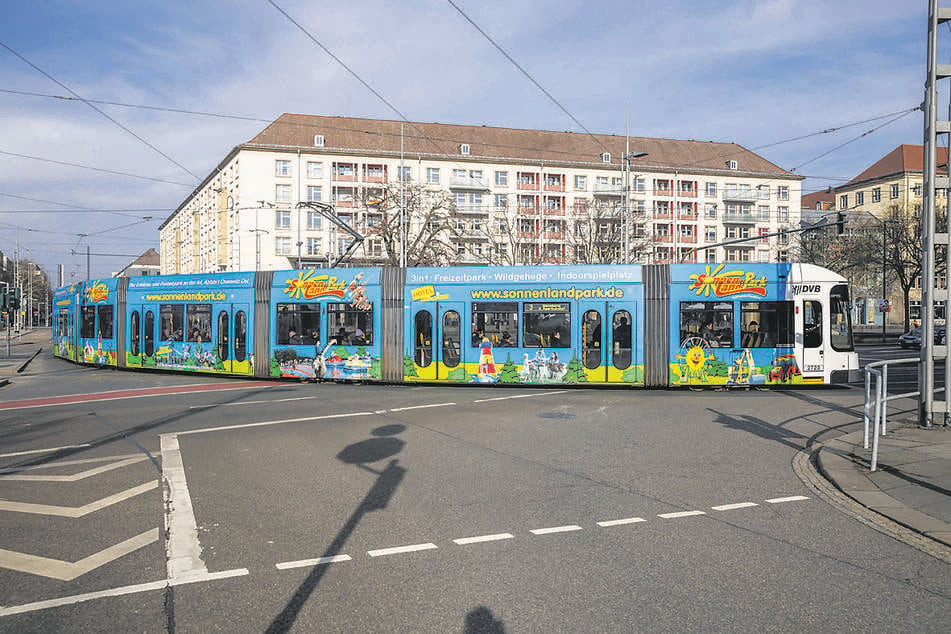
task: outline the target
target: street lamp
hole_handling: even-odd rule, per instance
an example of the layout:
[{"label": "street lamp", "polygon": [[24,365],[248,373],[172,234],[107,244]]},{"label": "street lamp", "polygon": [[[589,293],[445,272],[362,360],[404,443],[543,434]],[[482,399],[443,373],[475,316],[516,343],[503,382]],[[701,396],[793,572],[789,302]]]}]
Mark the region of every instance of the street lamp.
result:
[{"label": "street lamp", "polygon": [[647,156],[648,152],[628,152],[621,155],[625,165],[624,184],[624,216],[623,220],[624,232],[623,243],[625,256],[624,260],[625,264],[630,264],[630,185],[629,181],[630,173],[630,160]]}]

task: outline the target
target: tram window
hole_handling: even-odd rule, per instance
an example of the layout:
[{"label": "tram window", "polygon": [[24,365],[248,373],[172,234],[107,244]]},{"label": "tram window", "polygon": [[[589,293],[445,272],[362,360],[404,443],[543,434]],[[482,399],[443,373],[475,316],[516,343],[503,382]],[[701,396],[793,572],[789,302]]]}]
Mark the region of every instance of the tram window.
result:
[{"label": "tram window", "polygon": [[96,316],[96,306],[82,306],[81,312],[80,337],[88,339],[96,336],[95,324]]},{"label": "tram window", "polygon": [[138,311],[132,311],[130,318],[130,350],[132,355],[138,356],[140,353],[140,315]]},{"label": "tram window", "polygon": [[113,320],[114,314],[114,307],[111,305],[101,305],[97,309],[99,323],[98,330],[98,335],[105,339],[112,339],[114,336],[114,324]]},{"label": "tram window", "polygon": [[601,338],[602,334],[601,321],[602,321],[600,312],[596,310],[587,310],[582,317],[582,354],[584,367],[588,369],[593,369],[601,366]]},{"label": "tram window", "polygon": [[494,347],[516,347],[518,343],[518,304],[506,302],[478,302],[472,304],[472,322],[471,347],[480,347],[483,337],[487,337]]},{"label": "tram window", "polygon": [[838,351],[854,351],[854,345],[849,307],[849,298],[848,287],[844,284],[834,286],[830,291],[830,342],[833,348]]},{"label": "tram window", "polygon": [[285,303],[277,305],[277,343],[281,345],[315,345],[319,338],[320,314],[320,305],[316,303]]},{"label": "tram window", "polygon": [[328,303],[327,308],[327,333],[328,339],[336,339],[337,345],[373,345],[373,314],[372,303],[365,309],[357,309],[349,303]]},{"label": "tram window", "polygon": [[699,337],[703,339],[712,347],[733,347],[733,304],[726,302],[680,302],[680,318],[681,344],[691,338]]},{"label": "tram window", "polygon": [[150,311],[145,312],[144,327],[144,351],[146,356],[154,356],[154,313]]},{"label": "tram window", "polygon": [[59,310],[57,322],[57,334],[61,337],[68,336],[69,332],[68,327],[68,309],[63,308]]},{"label": "tram window", "polygon": [[160,304],[160,321],[161,329],[159,341],[182,341],[184,338],[184,305]]},{"label": "tram window", "polygon": [[459,313],[455,311],[446,311],[443,316],[442,333],[442,360],[446,367],[453,368],[459,365],[461,358],[460,338],[461,330],[461,325]]},{"label": "tram window", "polygon": [[234,316],[234,359],[238,362],[242,362],[246,360],[246,353],[247,317],[245,311],[237,311]]},{"label": "tram window", "polygon": [[211,338],[211,304],[189,304],[186,306],[187,336],[187,341],[192,342],[208,342]]},{"label": "tram window", "polygon": [[432,316],[427,310],[421,310],[416,313],[414,321],[414,359],[417,366],[426,367],[431,363],[432,357],[431,343],[432,341]]},{"label": "tram window", "polygon": [[803,344],[805,348],[819,348],[822,344],[822,307],[820,303],[816,301],[806,300],[803,303]]},{"label": "tram window", "polygon": [[221,360],[225,361],[229,359],[229,347],[228,343],[229,323],[229,314],[225,311],[220,311],[218,317],[218,321],[217,325],[218,329],[218,355]]},{"label": "tram window", "polygon": [[614,313],[612,321],[612,339],[613,343],[612,358],[612,363],[615,368],[622,370],[627,368],[631,365],[632,357],[632,320],[629,312],[625,310],[619,310]]},{"label": "tram window", "polygon": [[793,303],[788,301],[778,301],[776,302],[742,302],[740,306],[741,334],[740,347],[753,348],[792,347],[794,339],[793,334],[794,330],[793,323]]},{"label": "tram window", "polygon": [[571,316],[569,303],[555,302],[523,303],[523,319],[522,342],[523,347],[548,348],[571,348]]}]

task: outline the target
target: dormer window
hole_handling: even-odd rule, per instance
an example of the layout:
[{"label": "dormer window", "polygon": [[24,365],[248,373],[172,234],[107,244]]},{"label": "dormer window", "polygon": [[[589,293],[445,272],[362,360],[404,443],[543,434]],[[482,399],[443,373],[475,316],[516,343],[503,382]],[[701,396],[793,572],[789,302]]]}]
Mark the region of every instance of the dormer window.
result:
[{"label": "dormer window", "polygon": [[731,170],[737,170],[738,168],[738,162],[735,160],[730,160],[726,162],[727,168]]},{"label": "dormer window", "polygon": [[469,155],[470,153],[470,145],[468,144],[460,144],[459,148],[462,155]]},{"label": "dormer window", "polygon": [[602,152],[600,156],[603,163],[610,163],[611,161],[611,154],[608,152]]},{"label": "dormer window", "polygon": [[318,147],[323,147],[325,143],[325,139],[323,135],[314,135],[314,145]]}]

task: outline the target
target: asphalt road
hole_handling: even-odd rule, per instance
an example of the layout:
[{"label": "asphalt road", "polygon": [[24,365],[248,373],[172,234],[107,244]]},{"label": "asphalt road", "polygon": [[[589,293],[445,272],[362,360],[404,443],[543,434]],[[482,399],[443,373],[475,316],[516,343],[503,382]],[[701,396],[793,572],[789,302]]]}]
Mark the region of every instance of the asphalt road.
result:
[{"label": "asphalt road", "polygon": [[[863,394],[857,389],[704,392],[605,390],[556,390],[279,384],[90,370],[43,357],[0,395],[0,512],[0,631],[439,632],[765,630],[945,631],[951,611],[949,565],[858,522],[811,488],[800,476],[807,450],[824,439],[858,428]],[[10,408],[10,402],[55,396],[64,398]],[[79,395],[112,391],[108,398]]]}]

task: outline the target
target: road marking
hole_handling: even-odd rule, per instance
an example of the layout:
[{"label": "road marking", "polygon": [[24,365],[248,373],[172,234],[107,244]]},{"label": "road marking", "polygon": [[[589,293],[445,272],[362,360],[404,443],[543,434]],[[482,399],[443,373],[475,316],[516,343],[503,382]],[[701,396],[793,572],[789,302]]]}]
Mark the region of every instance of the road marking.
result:
[{"label": "road marking", "polygon": [[687,511],[659,514],[658,517],[665,519],[672,519],[693,516],[703,515],[707,514],[703,511],[696,510],[692,511]]},{"label": "road marking", "polygon": [[70,581],[78,577],[132,552],[157,541],[159,536],[159,528],[155,528],[75,562],[71,562],[2,549],[0,549],[0,567],[30,574],[66,581]]},{"label": "road marking", "polygon": [[481,403],[514,399],[525,398],[529,398],[541,396],[547,396],[566,393],[566,390],[561,390],[557,391],[551,391],[532,393],[498,397],[474,400],[473,403]]},{"label": "road marking", "polygon": [[345,554],[343,555],[328,556],[296,561],[284,562],[275,564],[276,568],[281,570],[327,564],[344,562],[352,560],[351,556]]},{"label": "road marking", "polygon": [[453,402],[446,403],[439,403],[405,407],[397,408],[392,408],[387,411],[394,412],[398,412],[414,410],[420,409],[441,407],[450,406],[454,406],[457,404]]},{"label": "road marking", "polygon": [[806,496],[795,496],[783,497],[764,500],[768,503],[775,504],[796,501],[801,501],[810,499]]},{"label": "road marking", "polygon": [[207,574],[207,569],[201,558],[201,548],[198,537],[198,531],[188,487],[177,434],[161,434],[162,473],[165,484],[163,490],[165,509],[167,574],[169,579],[187,578],[191,576]]},{"label": "road marking", "polygon": [[494,534],[463,538],[453,539],[452,541],[458,545],[464,545],[509,539],[513,539],[514,535],[507,533],[500,533],[498,534]]},{"label": "road marking", "polygon": [[425,550],[429,550],[438,548],[434,543],[423,543],[419,544],[403,546],[367,551],[367,553],[370,557],[374,557],[420,551]]},{"label": "road marking", "polygon": [[318,416],[304,417],[292,419],[283,419],[250,423],[199,429],[176,432],[176,436],[200,434],[212,432],[236,430],[266,426],[272,426],[291,423],[306,422],[338,418],[342,418],[366,416],[372,416],[375,412],[365,411],[339,414],[333,414]]},{"label": "road marking", "polygon": [[[73,482],[116,469],[148,459],[148,456],[139,454],[134,456],[105,465],[70,475],[32,475],[10,474],[0,471],[0,479],[7,480],[45,482]],[[30,469],[52,468],[64,466],[70,463],[65,462],[8,470],[12,472]],[[114,458],[104,458],[102,459],[92,459],[88,462],[109,460]]]},{"label": "road marking", "polygon": [[186,579],[174,580],[169,579],[126,586],[93,592],[46,600],[14,606],[0,607],[0,617],[31,612],[80,603],[102,598],[121,596],[150,591],[163,590],[168,587],[249,575],[249,571],[243,568],[202,575],[197,575]]},{"label": "road marking", "polygon": [[158,481],[155,480],[87,504],[79,507],[48,505],[0,500],[0,511],[6,511],[74,518],[78,518],[149,491],[158,487]]},{"label": "road marking", "polygon": [[259,404],[269,404],[282,402],[306,400],[310,400],[318,398],[317,396],[307,396],[303,397],[293,397],[278,399],[234,402],[214,404],[189,406],[189,409],[196,409],[220,407],[241,406]]},{"label": "road marking", "polygon": [[38,449],[0,454],[0,457],[11,457],[41,453],[49,453],[67,449],[81,448],[91,446],[87,443],[84,444],[72,445],[50,448]]},{"label": "road marking", "polygon": [[582,527],[577,525],[564,525],[566,526],[561,526],[529,530],[531,533],[537,535],[543,535],[583,530]]},{"label": "road marking", "polygon": [[614,520],[597,522],[597,525],[603,527],[610,527],[635,523],[646,522],[645,518],[636,517],[627,518]]},{"label": "road marking", "polygon": [[758,506],[758,504],[751,502],[742,502],[738,503],[716,506],[712,506],[712,510],[721,511],[726,511]]}]

